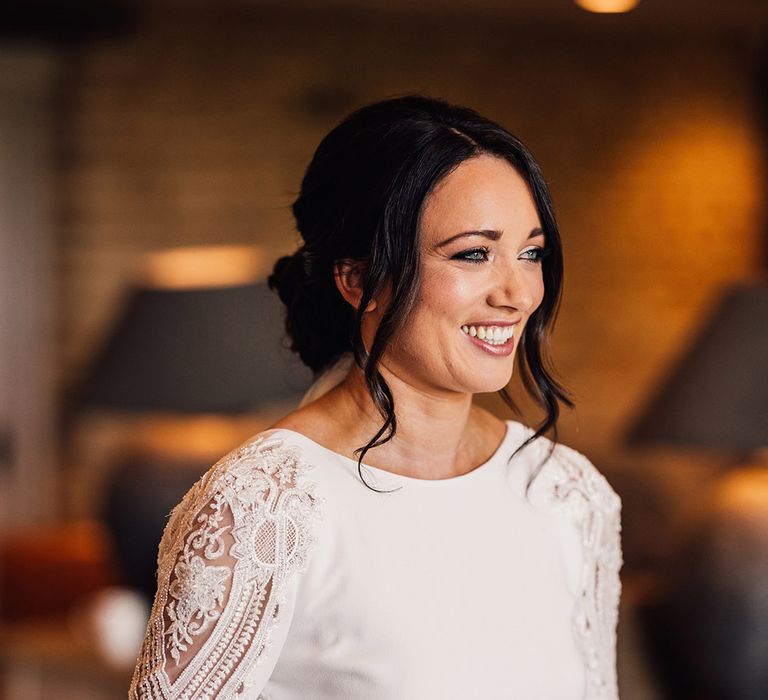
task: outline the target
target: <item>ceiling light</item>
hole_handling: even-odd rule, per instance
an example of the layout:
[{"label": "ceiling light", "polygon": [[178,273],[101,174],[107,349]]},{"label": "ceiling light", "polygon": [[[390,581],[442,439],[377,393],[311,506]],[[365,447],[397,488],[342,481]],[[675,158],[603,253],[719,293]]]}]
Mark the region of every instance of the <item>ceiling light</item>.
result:
[{"label": "ceiling light", "polygon": [[575,0],[576,5],[587,11],[597,13],[620,13],[627,12],[633,9],[639,4],[639,0]]}]

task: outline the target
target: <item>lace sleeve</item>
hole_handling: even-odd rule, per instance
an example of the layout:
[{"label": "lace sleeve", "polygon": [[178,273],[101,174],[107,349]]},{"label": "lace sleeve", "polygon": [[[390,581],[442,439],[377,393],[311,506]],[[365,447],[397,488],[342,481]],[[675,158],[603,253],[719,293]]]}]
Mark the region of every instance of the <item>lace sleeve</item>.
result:
[{"label": "lace sleeve", "polygon": [[584,455],[562,444],[558,444],[553,455],[553,468],[548,470],[551,483],[549,491],[556,502],[567,509],[570,521],[575,524],[581,546],[581,570],[577,602],[573,622],[574,632],[587,669],[587,688],[585,700],[619,700],[616,670],[616,636],[621,588],[619,573],[623,562],[621,546],[621,501],[606,479]]},{"label": "lace sleeve", "polygon": [[158,554],[158,586],[146,634],[130,686],[129,699],[237,698],[247,689],[258,693],[268,681],[280,650],[273,647],[281,647],[292,614],[295,572],[304,570],[321,504],[303,473],[309,468],[301,459],[297,448],[284,446],[279,439],[258,436],[214,465],[192,488],[172,512],[161,541]]}]

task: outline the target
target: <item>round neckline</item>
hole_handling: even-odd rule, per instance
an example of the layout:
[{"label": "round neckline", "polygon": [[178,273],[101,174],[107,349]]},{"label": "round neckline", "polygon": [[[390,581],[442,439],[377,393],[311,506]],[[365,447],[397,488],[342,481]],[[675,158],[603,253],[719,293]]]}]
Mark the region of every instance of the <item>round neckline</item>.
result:
[{"label": "round neckline", "polygon": [[[455,483],[464,483],[487,471],[503,454],[506,446],[511,437],[514,422],[510,420],[505,420],[506,431],[501,441],[489,459],[464,474],[440,479],[426,479],[404,475],[367,464],[363,462],[361,466],[375,474],[409,483],[441,485]],[[349,465],[353,465],[357,471],[358,461],[324,446],[300,432],[287,428],[278,427],[267,429],[267,432],[286,432],[296,436],[322,451],[333,456]]]}]

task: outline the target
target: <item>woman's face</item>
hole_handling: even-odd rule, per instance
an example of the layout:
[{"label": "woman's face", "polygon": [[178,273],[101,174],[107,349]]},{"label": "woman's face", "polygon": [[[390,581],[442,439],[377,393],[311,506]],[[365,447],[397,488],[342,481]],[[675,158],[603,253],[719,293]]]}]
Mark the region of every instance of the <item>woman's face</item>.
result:
[{"label": "woman's face", "polygon": [[426,391],[476,393],[497,391],[507,385],[512,375],[517,346],[527,320],[543,300],[544,284],[540,259],[544,245],[544,236],[534,203],[524,180],[508,162],[495,156],[481,155],[465,161],[441,181],[425,202],[421,222],[420,241],[422,260],[420,293],[406,326],[393,338],[382,359],[386,367],[411,385]]}]

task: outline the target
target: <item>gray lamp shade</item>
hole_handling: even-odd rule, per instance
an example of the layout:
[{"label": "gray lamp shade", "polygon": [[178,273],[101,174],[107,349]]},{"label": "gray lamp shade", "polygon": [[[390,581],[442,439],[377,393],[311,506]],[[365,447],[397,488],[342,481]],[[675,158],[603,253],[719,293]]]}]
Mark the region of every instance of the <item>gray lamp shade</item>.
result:
[{"label": "gray lamp shade", "polygon": [[708,448],[720,448],[742,452],[768,446],[768,284],[733,287],[725,293],[718,308],[704,325],[700,333],[627,434],[628,443],[634,446],[658,444]]},{"label": "gray lamp shade", "polygon": [[284,307],[275,293],[262,282],[237,286],[194,289],[134,289],[106,342],[86,372],[75,394],[75,405],[80,408],[96,407],[125,411],[149,411],[237,413],[253,410],[273,402],[297,401],[312,381],[312,374],[286,346],[284,326]]}]

